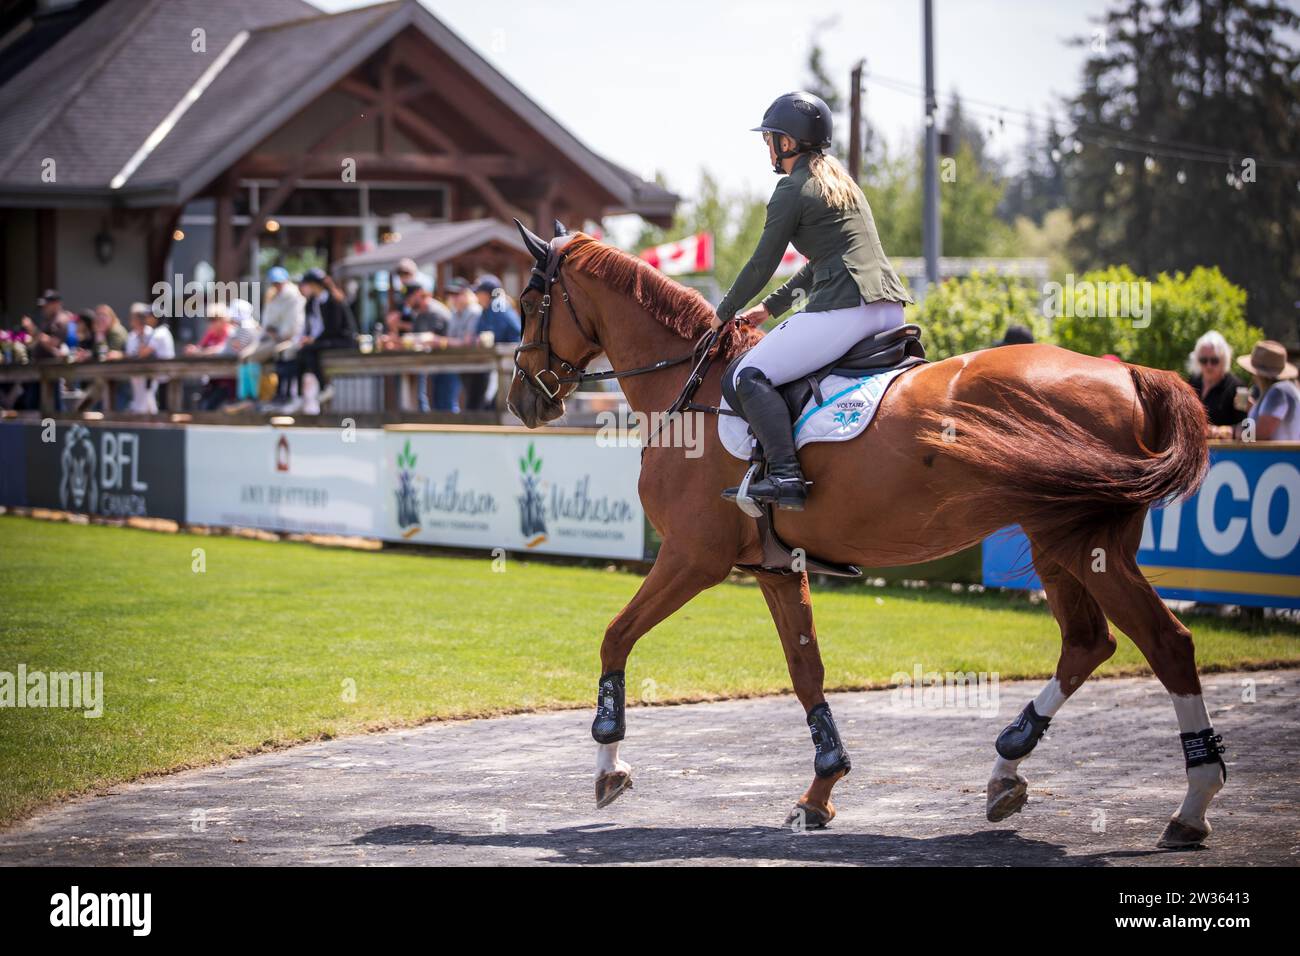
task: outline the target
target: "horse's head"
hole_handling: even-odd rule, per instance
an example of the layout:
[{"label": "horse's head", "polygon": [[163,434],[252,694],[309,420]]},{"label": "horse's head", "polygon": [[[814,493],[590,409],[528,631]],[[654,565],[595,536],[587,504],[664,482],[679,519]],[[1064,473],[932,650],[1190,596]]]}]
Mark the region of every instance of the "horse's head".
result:
[{"label": "horse's head", "polygon": [[528,285],[519,298],[522,324],[522,341],[515,355],[515,372],[508,394],[508,408],[530,429],[559,418],[564,412],[564,401],[577,387],[580,374],[588,363],[604,350],[587,332],[578,317],[561,269],[570,237],[558,219],[555,223],[555,238],[548,242],[535,235],[516,220],[516,224],[529,251],[537,261]]}]

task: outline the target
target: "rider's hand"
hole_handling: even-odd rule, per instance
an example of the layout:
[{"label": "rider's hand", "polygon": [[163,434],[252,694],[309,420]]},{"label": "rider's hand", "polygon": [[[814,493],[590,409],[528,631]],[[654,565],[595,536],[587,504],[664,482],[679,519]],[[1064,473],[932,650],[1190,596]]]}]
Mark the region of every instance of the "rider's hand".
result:
[{"label": "rider's hand", "polygon": [[711,330],[718,330],[723,324],[723,320],[715,314],[710,321],[709,325]]},{"label": "rider's hand", "polygon": [[739,321],[752,326],[756,326],[760,325],[769,319],[771,315],[767,307],[762,303],[738,314],[737,318]]}]

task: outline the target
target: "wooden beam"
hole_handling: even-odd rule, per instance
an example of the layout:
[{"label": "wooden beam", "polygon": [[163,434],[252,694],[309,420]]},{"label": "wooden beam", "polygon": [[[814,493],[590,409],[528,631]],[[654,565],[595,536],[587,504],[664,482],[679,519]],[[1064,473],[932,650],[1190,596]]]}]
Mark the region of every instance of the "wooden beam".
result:
[{"label": "wooden beam", "polygon": [[35,214],[36,263],[37,283],[39,289],[57,288],[57,233],[56,214],[54,209],[38,209]]},{"label": "wooden beam", "polygon": [[394,88],[393,88],[395,64],[390,54],[385,60],[381,68],[380,98],[378,102],[380,115],[378,148],[381,155],[391,152],[395,143],[394,112],[396,104]]},{"label": "wooden beam", "polygon": [[259,206],[259,211],[240,237],[235,253],[235,261],[241,261],[245,259],[254,236],[262,230],[267,222],[283,204],[303,177],[303,171],[314,156],[353,129],[372,118],[363,113],[357,113],[328,131],[307,149],[294,167],[281,181],[274,191]]},{"label": "wooden beam", "polygon": [[[373,179],[388,173],[459,177],[475,172],[488,176],[535,177],[542,175],[542,171],[518,157],[502,154],[391,153],[387,155],[371,152],[352,152],[345,156],[356,160],[358,169]],[[250,178],[278,178],[295,169],[300,169],[302,178],[325,178],[336,174],[345,155],[341,153],[318,154],[300,168],[300,157],[289,154],[258,153],[250,155],[239,166],[240,177]]]},{"label": "wooden beam", "polygon": [[157,281],[168,279],[165,275],[166,258],[172,242],[172,236],[177,226],[182,210],[181,206],[171,206],[158,208],[148,218],[146,226],[147,274],[146,287],[151,287]]},{"label": "wooden beam", "polygon": [[214,231],[214,270],[216,280],[221,282],[232,281],[238,279],[233,267],[236,261],[233,219],[233,179],[227,176],[222,178],[215,198],[216,216]]},{"label": "wooden beam", "polygon": [[[467,169],[461,175],[484,199],[497,217],[505,221],[514,218],[524,218],[525,214],[507,200],[485,174]],[[430,124],[407,106],[398,106],[396,110],[397,120],[414,135],[454,155],[459,155],[459,151],[454,141],[444,132]]]},{"label": "wooden beam", "polygon": [[[336,85],[336,89],[372,103],[379,103],[383,97],[383,89],[374,87],[355,77],[346,77]],[[436,90],[438,85],[428,80],[421,80],[393,90],[393,98],[395,103],[404,103]],[[394,66],[398,65],[394,60]]]}]

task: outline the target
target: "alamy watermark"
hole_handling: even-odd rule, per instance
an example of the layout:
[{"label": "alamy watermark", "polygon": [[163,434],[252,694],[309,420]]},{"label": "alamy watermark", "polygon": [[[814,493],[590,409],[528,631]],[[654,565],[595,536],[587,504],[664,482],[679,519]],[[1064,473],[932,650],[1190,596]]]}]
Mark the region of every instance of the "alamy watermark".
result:
[{"label": "alamy watermark", "polygon": [[1151,323],[1152,284],[1146,280],[1127,282],[1076,280],[1072,273],[1067,274],[1065,284],[1054,281],[1043,284],[1043,315],[1049,319],[1064,317],[1075,318],[1126,318],[1131,320],[1134,329],[1146,329]]},{"label": "alamy watermark", "polygon": [[85,718],[100,718],[103,713],[103,672],[28,671],[26,664],[19,664],[16,672],[0,671],[0,708],[58,708],[81,709]]},{"label": "alamy watermark", "polygon": [[159,281],[152,286],[151,293],[154,297],[151,306],[153,314],[159,318],[204,318],[214,304],[219,304],[232,312],[234,303],[241,300],[251,305],[255,319],[260,314],[261,294],[261,283],[257,281],[226,282],[193,280],[186,282],[182,274],[176,273],[171,282]]},{"label": "alamy watermark", "polygon": [[634,411],[623,405],[617,410],[600,411],[596,417],[597,423],[596,446],[601,447],[657,447],[684,448],[686,458],[700,458],[703,454],[703,439],[710,416],[702,412],[677,412],[670,414],[659,411],[648,413]]},{"label": "alamy watermark", "polygon": [[997,717],[999,708],[999,673],[976,672],[926,671],[921,663],[917,663],[911,673],[897,672],[892,676],[891,707],[902,710],[947,711],[965,713],[974,710],[981,717]]}]

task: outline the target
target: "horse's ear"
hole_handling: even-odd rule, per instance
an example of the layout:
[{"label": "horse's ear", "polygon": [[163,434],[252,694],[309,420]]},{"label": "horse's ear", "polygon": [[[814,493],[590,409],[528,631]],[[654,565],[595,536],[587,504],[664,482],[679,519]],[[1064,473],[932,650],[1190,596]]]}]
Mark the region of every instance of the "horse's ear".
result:
[{"label": "horse's ear", "polygon": [[555,219],[553,223],[554,233],[555,237],[562,237],[568,235],[568,231],[564,224],[559,219]]},{"label": "horse's ear", "polygon": [[513,219],[528,250],[540,264],[544,265],[549,257],[549,247],[546,242],[526,228],[518,219]]}]

